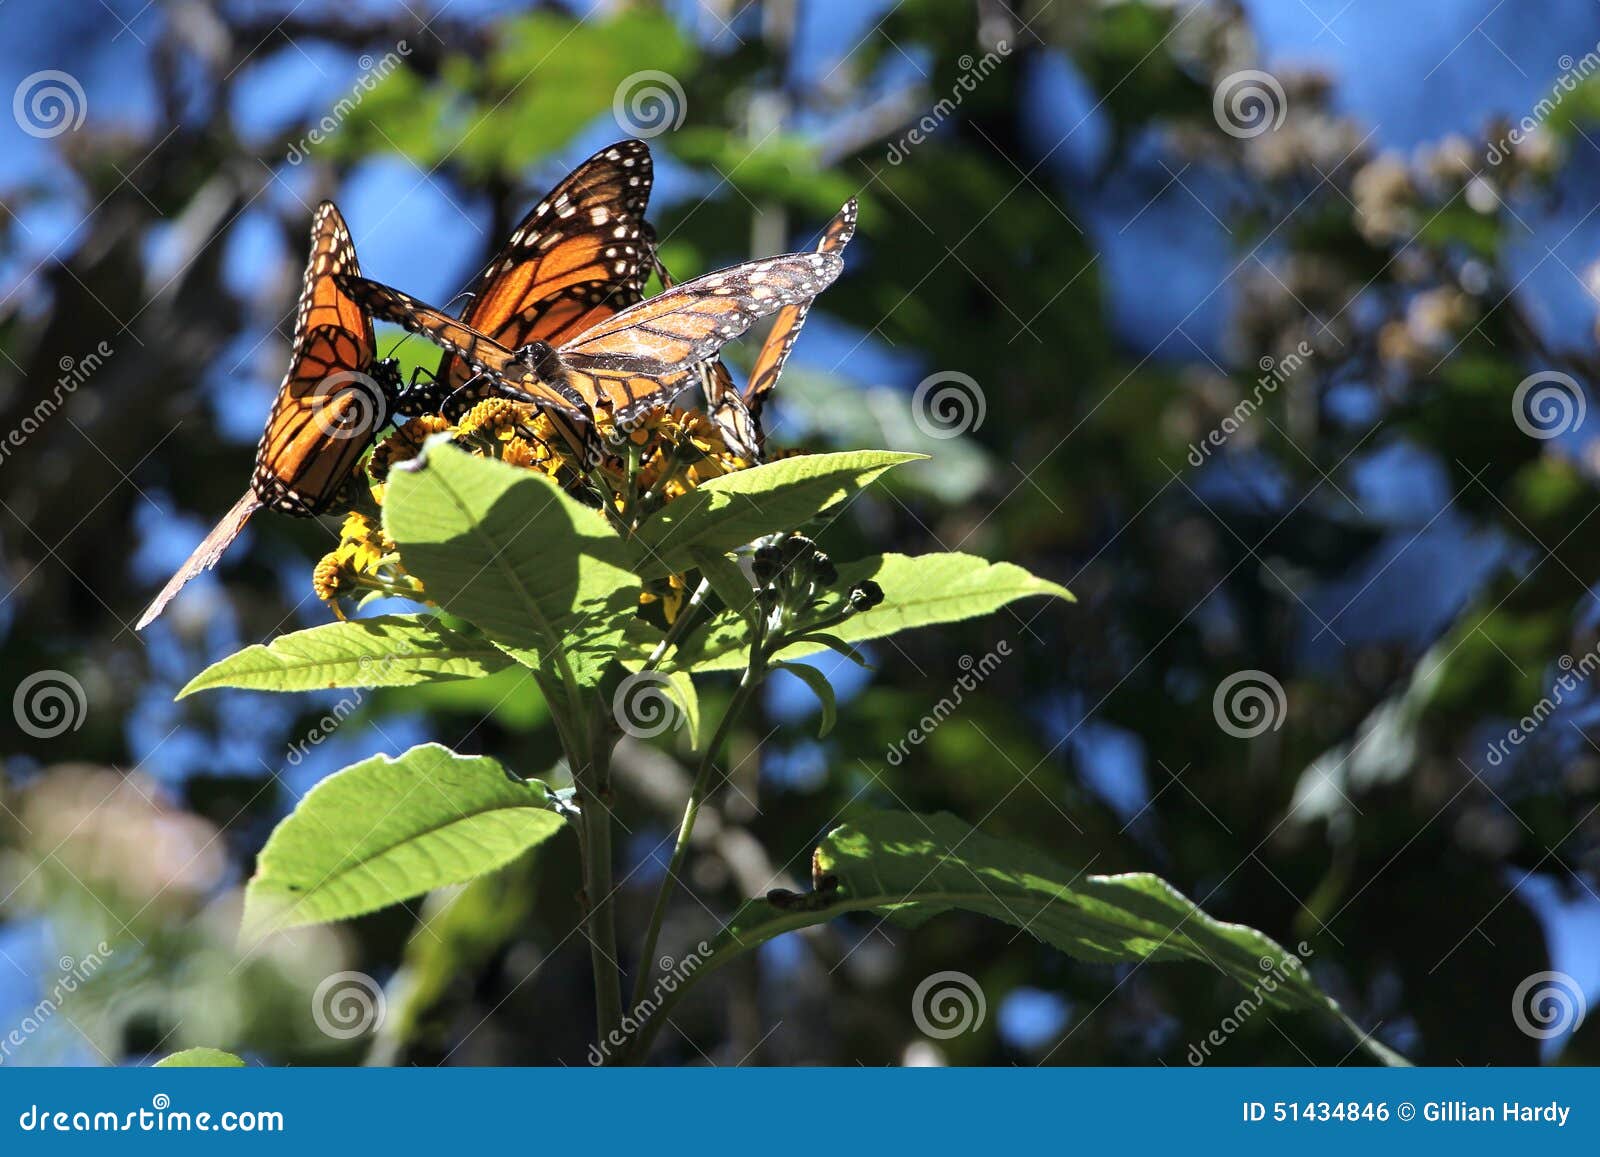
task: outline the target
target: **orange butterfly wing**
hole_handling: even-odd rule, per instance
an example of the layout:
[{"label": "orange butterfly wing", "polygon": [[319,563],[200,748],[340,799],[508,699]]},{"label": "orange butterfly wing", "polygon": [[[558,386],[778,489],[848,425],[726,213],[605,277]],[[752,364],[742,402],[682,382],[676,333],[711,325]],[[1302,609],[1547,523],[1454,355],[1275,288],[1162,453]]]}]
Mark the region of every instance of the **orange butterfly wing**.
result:
[{"label": "orange butterfly wing", "polygon": [[[809,300],[783,308],[777,315],[756,357],[742,398],[753,420],[758,421],[766,399],[775,386],[806,317],[810,304]],[[817,253],[840,254],[852,238],[856,229],[858,205],[855,198],[851,198],[827,226],[817,248]]]},{"label": "orange butterfly wing", "polygon": [[591,404],[608,406],[619,420],[628,420],[647,406],[667,403],[723,345],[743,334],[759,319],[794,304],[808,303],[840,274],[843,260],[836,254],[792,254],[741,264],[693,279],[607,319],[558,349],[569,384]]},{"label": "orange butterfly wing", "polygon": [[[641,300],[652,251],[644,219],[653,180],[651,155],[644,141],[624,140],[597,152],[565,178],[526,216],[494,260],[471,287],[471,303],[460,318],[470,328],[511,350],[540,339],[557,346]],[[472,369],[458,355],[446,353],[436,377],[455,390],[472,379]]]},{"label": "orange butterfly wing", "polygon": [[312,228],[312,251],[299,301],[289,369],[281,385],[258,449],[252,488],[263,505],[286,513],[308,517],[325,511],[354,472],[357,463],[386,418],[385,390],[373,376],[376,348],[372,322],[366,311],[341,288],[339,277],[360,272],[353,245],[343,217],[331,201],[318,206]]},{"label": "orange butterfly wing", "polygon": [[399,290],[360,276],[341,276],[340,286],[376,318],[395,323],[436,343],[463,367],[467,380],[485,374],[526,395],[522,400],[581,414],[586,408],[584,399],[537,375],[532,367],[506,347],[467,324]]}]

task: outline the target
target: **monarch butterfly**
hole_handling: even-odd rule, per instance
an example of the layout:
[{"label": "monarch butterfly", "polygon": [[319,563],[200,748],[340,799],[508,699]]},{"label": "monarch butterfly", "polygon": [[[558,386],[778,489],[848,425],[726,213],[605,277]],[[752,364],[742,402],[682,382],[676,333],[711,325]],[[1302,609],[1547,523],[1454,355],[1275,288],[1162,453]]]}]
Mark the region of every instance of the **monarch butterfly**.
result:
[{"label": "monarch butterfly", "polygon": [[199,545],[143,612],[136,628],[146,627],[189,580],[213,566],[256,511],[266,507],[303,518],[320,514],[332,504],[355,471],[356,464],[383,423],[400,386],[397,365],[391,360],[377,360],[372,320],[340,287],[338,277],[360,271],[347,225],[334,203],[323,201],[312,219],[310,256],[299,297],[289,368],[280,386],[259,445],[250,488]]},{"label": "monarch butterfly", "polygon": [[393,288],[354,275],[339,275],[341,286],[376,317],[391,321],[429,338],[496,383],[504,396],[585,418],[598,407],[623,426],[649,408],[669,403],[688,383],[701,364],[761,318],[793,304],[808,303],[840,274],[843,260],[835,253],[804,253],[744,263],[688,281],[604,319],[557,347],[540,338],[512,350],[468,325]]},{"label": "monarch butterfly", "polygon": [[[468,291],[469,302],[459,318],[467,327],[512,350],[538,340],[558,345],[642,300],[654,244],[644,217],[653,181],[652,159],[647,143],[630,138],[600,149],[556,185],[527,215]],[[469,387],[477,377],[458,354],[446,351],[434,376],[446,399],[424,387],[406,396],[405,409],[414,411],[419,401],[435,409],[443,402],[477,401]]]}]

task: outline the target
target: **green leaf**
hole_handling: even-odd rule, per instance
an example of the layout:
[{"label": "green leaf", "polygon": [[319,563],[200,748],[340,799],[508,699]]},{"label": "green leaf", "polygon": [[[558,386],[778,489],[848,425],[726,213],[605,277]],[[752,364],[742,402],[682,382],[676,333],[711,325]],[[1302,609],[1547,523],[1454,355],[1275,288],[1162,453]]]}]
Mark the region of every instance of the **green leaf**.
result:
[{"label": "green leaf", "polygon": [[817,669],[802,663],[780,662],[773,664],[776,669],[785,670],[801,680],[810,689],[820,702],[822,715],[818,738],[825,737],[834,727],[836,720],[836,700],[833,687],[824,674]]},{"label": "green leaf", "polygon": [[241,1058],[233,1054],[219,1049],[204,1047],[194,1047],[171,1054],[155,1063],[153,1067],[164,1068],[205,1067],[231,1068],[244,1067],[245,1063]]},{"label": "green leaf", "polygon": [[[780,934],[823,922],[841,913],[866,910],[920,920],[954,909],[979,913],[1019,928],[1077,959],[1098,963],[1188,961],[1216,969],[1251,992],[1251,998],[1283,1010],[1312,1011],[1332,1018],[1362,1038],[1369,1052],[1387,1064],[1405,1061],[1367,1037],[1313,981],[1302,960],[1256,929],[1215,920],[1161,878],[1144,872],[1101,876],[1074,873],[1028,847],[983,834],[953,815],[874,812],[831,831],[815,851],[813,875],[832,888],[780,904],[762,898],[743,904],[694,974],[692,983],[731,959]],[[688,985],[667,997],[651,1022],[664,1021]]]},{"label": "green leaf", "polygon": [[689,673],[684,670],[667,674],[670,691],[682,710],[687,739],[692,750],[698,751],[703,738],[702,718],[697,691]]},{"label": "green leaf", "polygon": [[891,467],[923,458],[916,454],[877,450],[795,456],[715,478],[673,501],[645,522],[630,542],[642,578],[654,578],[691,569],[698,551],[727,552],[765,535],[792,530],[839,502],[850,498]]},{"label": "green leaf", "polygon": [[[841,591],[868,578],[878,583],[885,595],[883,603],[827,629],[829,634],[847,643],[860,643],[914,628],[942,624],[989,614],[1019,599],[1044,595],[1074,602],[1072,595],[1063,587],[1009,563],[992,563],[976,556],[959,553],[936,553],[918,556],[891,554],[874,556],[839,566]],[[743,621],[727,612],[713,619],[686,643],[673,663],[698,671],[740,670],[747,664],[748,631]],[[824,644],[810,641],[787,648],[783,657],[794,658],[824,650]]]},{"label": "green leaf", "polygon": [[492,758],[459,756],[438,744],[414,747],[395,759],[380,755],[339,771],[320,782],[276,828],[263,848],[245,896],[244,931],[251,938],[288,927],[346,919],[414,897],[441,886],[464,882],[504,864],[561,829],[562,819],[549,808],[550,792],[540,781],[517,782]]},{"label": "green leaf", "polygon": [[721,550],[698,549],[690,552],[694,568],[699,571],[728,609],[741,616],[747,616],[755,605],[755,590],[738,562]]},{"label": "green leaf", "polygon": [[594,686],[615,652],[627,623],[636,615],[640,582],[628,571],[628,551],[600,513],[575,501],[544,475],[467,454],[446,444],[429,443],[420,468],[395,470],[390,477],[384,511],[385,528],[398,545],[407,570],[422,581],[430,599],[477,626],[525,665],[564,677],[569,670],[580,685]]},{"label": "green leaf", "polygon": [[264,645],[253,645],[213,664],[196,676],[177,694],[179,699],[202,690],[225,687],[270,691],[300,691],[329,688],[397,687],[432,682],[478,678],[514,666],[514,661],[484,637],[449,627],[433,615],[393,615],[358,621],[336,622],[283,635]]}]

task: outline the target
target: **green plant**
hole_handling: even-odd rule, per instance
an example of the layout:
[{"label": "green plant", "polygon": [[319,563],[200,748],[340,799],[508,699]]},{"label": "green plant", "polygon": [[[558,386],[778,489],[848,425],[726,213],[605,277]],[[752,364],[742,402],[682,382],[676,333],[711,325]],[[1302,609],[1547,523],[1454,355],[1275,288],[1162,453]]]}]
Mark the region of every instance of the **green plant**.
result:
[{"label": "green plant", "polygon": [[[1065,589],[1014,566],[958,553],[883,555],[835,564],[815,544],[853,498],[917,455],[875,450],[798,455],[759,465],[737,458],[700,414],[666,411],[585,460],[556,451],[536,411],[488,401],[448,429],[442,419],[414,420],[377,449],[370,464],[376,508],[351,514],[340,546],[317,567],[317,592],[329,600],[400,593],[432,603],[433,611],[330,623],[245,649],[203,671],[182,694],[220,686],[275,691],[386,687],[482,678],[519,667],[532,673],[561,741],[562,768],[547,783],[484,756],[462,756],[433,743],[350,765],[313,788],[268,839],[248,888],[243,933],[250,939],[292,926],[350,918],[497,871],[570,824],[577,830],[597,1013],[595,1061],[641,1061],[678,1000],[705,976],[771,937],[852,912],[873,912],[907,924],[960,908],[1010,923],[1070,954],[1093,961],[1193,960],[1210,964],[1249,987],[1269,971],[1268,1004],[1344,1017],[1297,958],[1257,931],[1215,921],[1154,875],[1084,876],[1014,843],[983,834],[954,816],[864,811],[828,834],[814,851],[811,893],[773,892],[746,902],[664,996],[651,992],[658,938],[701,806],[718,785],[718,755],[732,727],[771,671],[791,670],[820,698],[824,734],[837,712],[829,681],[798,659],[828,649],[865,664],[858,645],[903,631],[979,616],[1026,597],[1072,598]],[[631,1000],[626,1006],[613,900],[611,753],[623,733],[649,738],[681,714],[697,744],[697,766],[668,868],[634,962]],[[701,728],[697,686],[717,677],[737,677],[736,690],[713,727]]]}]

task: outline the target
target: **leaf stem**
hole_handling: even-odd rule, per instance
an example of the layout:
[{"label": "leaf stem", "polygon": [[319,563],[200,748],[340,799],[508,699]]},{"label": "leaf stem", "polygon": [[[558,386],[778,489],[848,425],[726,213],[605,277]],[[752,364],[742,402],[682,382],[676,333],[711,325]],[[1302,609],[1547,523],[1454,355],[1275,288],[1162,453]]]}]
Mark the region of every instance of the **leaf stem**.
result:
[{"label": "leaf stem", "polygon": [[622,1022],[621,977],[617,945],[612,876],[612,844],[609,778],[610,746],[598,723],[591,721],[584,734],[586,751],[578,753],[572,769],[581,799],[579,826],[586,920],[595,990],[598,1041],[602,1046]]},{"label": "leaf stem", "polygon": [[687,855],[698,813],[709,792],[716,757],[735,723],[765,677],[765,652],[757,640],[752,645],[750,662],[742,679],[701,757],[685,808],[672,855],[657,894],[639,959],[632,999],[635,1006],[642,1001],[646,987],[654,972],[654,956],[668,901]]}]

